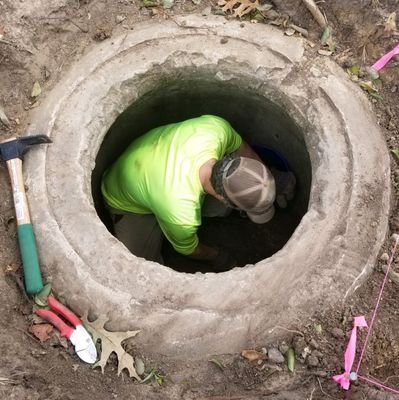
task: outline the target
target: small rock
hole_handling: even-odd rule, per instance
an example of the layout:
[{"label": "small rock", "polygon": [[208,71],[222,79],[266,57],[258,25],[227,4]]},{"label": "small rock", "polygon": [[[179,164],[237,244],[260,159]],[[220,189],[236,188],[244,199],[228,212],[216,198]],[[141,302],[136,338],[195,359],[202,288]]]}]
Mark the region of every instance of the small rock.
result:
[{"label": "small rock", "polygon": [[393,93],[396,93],[398,90],[398,86],[394,85],[391,89],[392,94]]},{"label": "small rock", "polygon": [[395,130],[396,130],[396,126],[393,120],[390,120],[389,124],[388,125],[388,130],[392,131]]},{"label": "small rock", "polygon": [[2,108],[0,106],[0,120],[6,127],[10,127],[10,122],[7,116]]},{"label": "small rock", "polygon": [[279,351],[284,355],[288,352],[289,348],[289,346],[285,343],[284,342],[279,345]]},{"label": "small rock", "polygon": [[126,19],[126,16],[122,15],[117,15],[116,18],[116,23],[118,23],[118,24],[122,22]]},{"label": "small rock", "polygon": [[342,329],[338,328],[333,328],[331,331],[332,336],[338,339],[344,338],[345,336],[345,335]]},{"label": "small rock", "polygon": [[318,54],[325,56],[329,56],[332,55],[332,51],[320,49],[318,50]]},{"label": "small rock", "polygon": [[270,348],[268,351],[268,358],[269,362],[273,363],[280,364],[285,362],[284,356],[281,353],[277,348]]},{"label": "small rock", "polygon": [[151,15],[154,16],[158,15],[159,13],[158,9],[156,8],[151,8]]},{"label": "small rock", "polygon": [[320,347],[316,340],[313,337],[309,343],[309,345],[313,347],[314,349],[318,349]]},{"label": "small rock", "polygon": [[328,375],[329,374],[325,371],[315,371],[314,374],[315,376],[322,377],[327,377]]},{"label": "small rock", "polygon": [[222,44],[226,44],[228,41],[228,39],[224,37],[220,40],[221,45]]},{"label": "small rock", "polygon": [[313,354],[312,354],[307,357],[307,364],[311,367],[317,367],[319,364],[319,359]]},{"label": "small rock", "polygon": [[394,234],[391,236],[391,240],[397,241],[396,240],[398,239],[399,235],[398,234]]},{"label": "small rock", "polygon": [[380,257],[380,260],[384,261],[388,261],[390,257],[389,256],[387,253],[383,253]]},{"label": "small rock", "polygon": [[[307,345],[304,338],[301,336],[295,336],[293,340],[293,347],[296,355],[301,356],[305,359],[307,351],[305,350],[307,347]],[[303,357],[303,354],[305,354],[305,357]]]},{"label": "small rock", "polygon": [[207,7],[201,12],[202,16],[206,16],[211,15],[212,9],[210,5],[209,7]]},{"label": "small rock", "polygon": [[372,226],[370,227],[376,227],[378,225],[377,222],[373,221],[370,225]]},{"label": "small rock", "polygon": [[322,357],[323,359],[323,355],[319,350],[315,350],[312,352],[312,356],[313,355],[319,359],[319,361]]}]

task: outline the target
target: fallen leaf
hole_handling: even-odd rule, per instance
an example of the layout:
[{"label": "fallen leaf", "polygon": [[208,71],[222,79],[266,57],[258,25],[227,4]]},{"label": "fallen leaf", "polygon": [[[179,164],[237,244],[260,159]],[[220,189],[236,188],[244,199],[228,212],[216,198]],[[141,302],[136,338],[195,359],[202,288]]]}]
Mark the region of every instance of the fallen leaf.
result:
[{"label": "fallen leaf", "polygon": [[322,45],[326,45],[331,36],[331,31],[330,27],[327,26],[322,35],[320,40]]},{"label": "fallen leaf", "polygon": [[321,36],[321,44],[324,46],[328,46],[329,50],[332,52],[334,52],[336,47],[336,42],[334,41],[331,28],[328,25]]},{"label": "fallen leaf", "polygon": [[143,0],[143,3],[144,7],[148,8],[153,7],[155,7],[159,5],[158,1],[156,0]]},{"label": "fallen leaf", "polygon": [[7,265],[4,272],[7,274],[11,274],[17,272],[19,268],[19,265],[15,264],[17,263],[12,263]]},{"label": "fallen leaf", "polygon": [[372,67],[368,67],[367,66],[366,71],[368,74],[370,79],[373,81],[377,79],[379,79],[379,72],[377,71]]},{"label": "fallen leaf", "polygon": [[284,34],[288,36],[291,36],[295,34],[295,30],[293,28],[289,28],[285,30]]},{"label": "fallen leaf", "polygon": [[214,358],[215,359],[211,359],[208,361],[216,365],[219,369],[223,371],[225,368],[224,364],[218,360]]},{"label": "fallen leaf", "polygon": [[37,293],[34,297],[34,303],[41,307],[46,307],[47,305],[47,300],[49,295],[50,295],[52,287],[51,283],[47,283],[39,293]]},{"label": "fallen leaf", "polygon": [[290,372],[294,372],[295,366],[295,353],[293,348],[290,348],[287,353],[287,366]]},{"label": "fallen leaf", "polygon": [[135,368],[138,375],[143,375],[145,371],[145,365],[142,359],[138,357],[135,357]]},{"label": "fallen leaf", "polygon": [[103,374],[104,373],[104,369],[109,357],[112,352],[116,353],[118,361],[118,368],[117,375],[119,376],[123,369],[127,369],[130,377],[133,377],[139,381],[141,381],[135,368],[135,363],[133,357],[125,351],[122,346],[122,342],[127,339],[135,336],[140,331],[114,332],[106,330],[104,326],[109,321],[108,317],[104,315],[100,315],[97,320],[90,322],[87,318],[87,312],[82,319],[88,331],[92,334],[95,345],[100,339],[101,343],[101,350],[100,359],[93,366],[93,368],[100,367]]},{"label": "fallen leaf", "polygon": [[253,23],[264,22],[265,18],[262,13],[257,10],[255,13],[255,15],[251,16],[251,22]]},{"label": "fallen leaf", "polygon": [[330,56],[332,53],[332,51],[328,50],[319,49],[318,52],[321,55],[326,56]]},{"label": "fallen leaf", "polygon": [[163,7],[164,9],[168,9],[172,8],[174,4],[174,0],[163,0]]},{"label": "fallen leaf", "polygon": [[373,83],[374,82],[368,81],[363,81],[359,83],[360,87],[364,90],[370,95],[378,99],[382,99],[382,96],[378,94],[378,90]]},{"label": "fallen leaf", "polygon": [[[399,284],[399,273],[395,272],[392,270],[390,270],[388,276],[390,280],[396,284]],[[385,265],[383,265],[382,268],[383,271],[386,275],[388,267]]]},{"label": "fallen leaf", "polygon": [[3,108],[0,107],[0,120],[7,128],[10,127],[10,122],[3,109]]},{"label": "fallen leaf", "polygon": [[240,352],[241,356],[249,360],[250,361],[262,360],[267,359],[267,354],[253,350],[244,350]]},{"label": "fallen leaf", "polygon": [[394,12],[390,14],[384,24],[384,33],[389,37],[394,33],[395,33],[397,29],[396,24],[396,12]]},{"label": "fallen leaf", "polygon": [[51,335],[50,335],[53,331],[53,326],[50,324],[44,323],[46,324],[42,324],[32,325],[29,329],[32,334],[42,342],[43,342],[50,339]]},{"label": "fallen leaf", "polygon": [[164,383],[164,379],[165,377],[158,372],[155,368],[152,368],[148,375],[139,383],[145,383],[151,380],[151,378],[154,378],[158,385],[160,386]]},{"label": "fallen leaf", "polygon": [[314,327],[314,329],[317,334],[321,334],[323,333],[323,329],[321,324],[316,324]]},{"label": "fallen leaf", "polygon": [[399,148],[396,148],[392,150],[391,151],[399,161]]},{"label": "fallen leaf", "polygon": [[269,4],[265,3],[267,4],[264,4],[260,5],[257,9],[262,12],[267,12],[273,8],[273,5]]},{"label": "fallen leaf", "polygon": [[40,96],[41,92],[42,92],[40,84],[38,81],[36,81],[33,86],[31,94],[31,97],[34,98]]},{"label": "fallen leaf", "polygon": [[[222,10],[223,12],[228,13],[228,12],[232,13],[235,17],[240,18],[241,18],[245,15],[256,9],[261,6],[260,5],[259,0],[253,0],[255,1],[247,0],[229,0],[224,6]],[[217,4],[223,5],[221,1]]]},{"label": "fallen leaf", "polygon": [[357,64],[355,64],[351,66],[349,70],[352,75],[354,75],[358,76],[360,71],[360,66]]}]

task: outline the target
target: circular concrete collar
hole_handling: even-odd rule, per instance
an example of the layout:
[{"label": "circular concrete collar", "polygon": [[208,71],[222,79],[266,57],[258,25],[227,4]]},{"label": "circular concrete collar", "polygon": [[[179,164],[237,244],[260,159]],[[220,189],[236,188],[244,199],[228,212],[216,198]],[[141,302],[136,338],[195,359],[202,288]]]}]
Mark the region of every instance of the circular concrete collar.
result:
[{"label": "circular concrete collar", "polygon": [[[46,133],[54,142],[45,149],[29,152],[25,166],[32,216],[45,276],[79,313],[89,308],[93,314],[108,313],[112,329],[141,329],[136,343],[145,351],[158,352],[176,356],[231,352],[274,339],[278,332],[271,329],[277,325],[287,326],[347,297],[370,273],[387,230],[390,192],[389,158],[385,143],[366,98],[335,64],[325,57],[306,57],[302,39],[283,36],[282,32],[265,25],[242,24],[215,17],[207,18],[193,16],[138,26],[130,33],[97,46],[74,66],[40,107],[32,123],[32,133]],[[302,129],[312,165],[312,185],[308,211],[285,247],[271,257],[253,265],[219,274],[184,274],[134,256],[109,233],[96,214],[91,193],[91,174],[99,148],[108,130],[120,113],[167,77],[188,74],[204,79],[228,82],[252,90],[286,110]]]}]

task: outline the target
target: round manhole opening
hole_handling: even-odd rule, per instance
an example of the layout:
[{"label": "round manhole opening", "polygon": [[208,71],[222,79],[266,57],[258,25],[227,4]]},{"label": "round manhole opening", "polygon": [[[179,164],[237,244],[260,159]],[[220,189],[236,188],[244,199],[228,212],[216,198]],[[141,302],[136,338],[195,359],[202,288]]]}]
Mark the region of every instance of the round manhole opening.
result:
[{"label": "round manhole opening", "polygon": [[[164,125],[207,114],[219,115],[229,121],[235,129],[260,155],[268,166],[280,169],[290,168],[297,178],[296,195],[285,209],[278,208],[274,217],[269,223],[260,225],[253,223],[241,213],[234,211],[227,217],[219,218],[203,218],[201,227],[198,232],[200,241],[208,245],[220,246],[233,254],[239,267],[256,263],[271,256],[283,247],[290,237],[308,208],[311,180],[311,164],[302,131],[286,111],[265,97],[244,87],[215,80],[214,76],[205,74],[198,76],[180,70],[168,77],[159,77],[158,87],[143,94],[118,117],[107,133],[97,155],[95,168],[92,175],[92,187],[95,206],[100,217],[111,232],[113,227],[101,196],[100,184],[103,173],[117,158],[134,139],[154,128]],[[165,239],[162,252],[165,265],[182,272],[212,271],[204,263],[200,263],[178,254]]]}]

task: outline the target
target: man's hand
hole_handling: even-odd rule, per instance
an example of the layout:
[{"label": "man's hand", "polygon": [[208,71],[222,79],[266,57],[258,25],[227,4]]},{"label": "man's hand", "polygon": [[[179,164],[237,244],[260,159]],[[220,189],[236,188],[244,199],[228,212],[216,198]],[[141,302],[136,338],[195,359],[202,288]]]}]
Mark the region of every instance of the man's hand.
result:
[{"label": "man's hand", "polygon": [[288,204],[287,205],[287,201],[292,200],[295,194],[296,180],[294,174],[290,171],[285,172],[278,170],[274,168],[270,168],[271,173],[274,177],[276,186],[276,202],[280,208],[286,208]]},{"label": "man's hand", "polygon": [[197,247],[192,254],[188,255],[188,257],[194,259],[202,261],[209,265],[215,272],[220,272],[229,270],[237,266],[235,260],[229,253],[222,249],[209,246],[199,243]]},{"label": "man's hand", "polygon": [[227,271],[237,266],[236,260],[231,256],[231,254],[224,250],[219,248],[218,255],[215,260],[214,260],[209,263],[214,271],[216,272],[220,272]]}]

